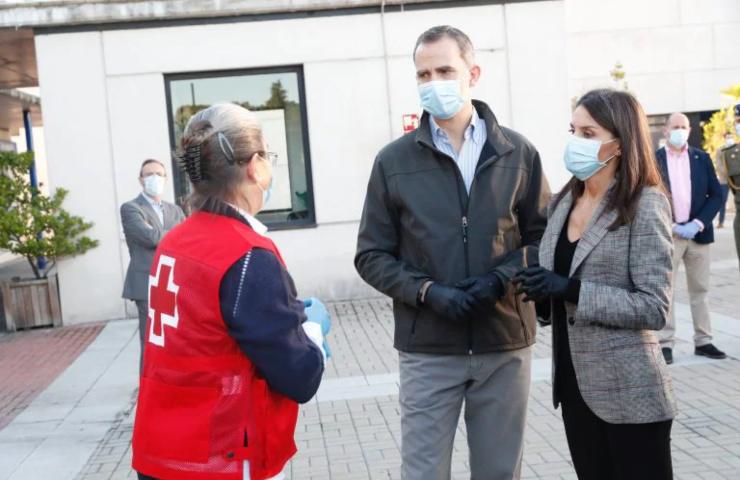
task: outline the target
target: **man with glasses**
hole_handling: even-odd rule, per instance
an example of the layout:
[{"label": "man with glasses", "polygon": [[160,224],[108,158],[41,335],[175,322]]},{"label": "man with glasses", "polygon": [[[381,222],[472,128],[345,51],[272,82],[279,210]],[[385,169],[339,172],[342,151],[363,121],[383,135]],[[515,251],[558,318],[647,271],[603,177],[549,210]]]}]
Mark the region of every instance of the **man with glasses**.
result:
[{"label": "man with glasses", "polygon": [[161,200],[167,176],[164,165],[158,160],[146,159],[140,169],[139,181],[143,191],[134,199],[122,205],[120,211],[122,225],[130,256],[130,261],[126,275],[122,297],[134,301],[138,311],[140,344],[143,349],[148,313],[148,286],[150,269],[156,247],[165,234],[186,218],[180,206]]}]

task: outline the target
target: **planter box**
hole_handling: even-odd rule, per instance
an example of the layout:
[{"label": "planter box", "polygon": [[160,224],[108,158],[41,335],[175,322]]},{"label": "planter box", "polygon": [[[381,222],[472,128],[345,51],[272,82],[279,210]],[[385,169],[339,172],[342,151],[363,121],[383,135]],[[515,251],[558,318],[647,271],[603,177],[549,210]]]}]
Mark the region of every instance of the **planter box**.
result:
[{"label": "planter box", "polygon": [[0,284],[2,294],[6,326],[7,331],[47,326],[58,326],[62,324],[61,313],[57,280],[58,276],[54,275],[42,280],[26,280],[11,282],[4,282]]}]

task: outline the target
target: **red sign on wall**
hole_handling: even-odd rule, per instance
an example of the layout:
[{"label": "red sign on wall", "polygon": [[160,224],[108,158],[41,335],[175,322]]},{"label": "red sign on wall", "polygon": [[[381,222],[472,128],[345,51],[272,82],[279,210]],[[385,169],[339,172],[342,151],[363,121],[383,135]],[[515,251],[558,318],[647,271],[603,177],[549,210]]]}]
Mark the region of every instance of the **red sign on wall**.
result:
[{"label": "red sign on wall", "polygon": [[414,131],[419,125],[419,116],[416,114],[404,114],[402,118],[403,130],[404,133],[408,133]]}]

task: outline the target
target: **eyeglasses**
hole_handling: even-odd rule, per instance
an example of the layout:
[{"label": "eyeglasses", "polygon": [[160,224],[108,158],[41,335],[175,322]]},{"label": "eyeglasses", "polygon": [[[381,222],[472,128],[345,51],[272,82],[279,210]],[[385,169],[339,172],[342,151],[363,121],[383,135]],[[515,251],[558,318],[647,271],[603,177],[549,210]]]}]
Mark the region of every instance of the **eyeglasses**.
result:
[{"label": "eyeglasses", "polygon": [[142,178],[146,178],[155,175],[163,178],[167,177],[165,173],[157,172],[149,172],[151,173],[142,174],[141,176]]},{"label": "eyeglasses", "polygon": [[264,159],[265,158],[274,168],[277,164],[278,158],[278,154],[274,152],[260,152]]}]

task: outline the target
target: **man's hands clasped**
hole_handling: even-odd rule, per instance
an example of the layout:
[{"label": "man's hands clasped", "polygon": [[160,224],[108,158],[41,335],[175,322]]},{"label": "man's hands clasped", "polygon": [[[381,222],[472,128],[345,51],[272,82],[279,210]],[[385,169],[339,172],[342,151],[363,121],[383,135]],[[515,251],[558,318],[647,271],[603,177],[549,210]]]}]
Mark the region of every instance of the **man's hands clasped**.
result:
[{"label": "man's hands clasped", "polygon": [[505,291],[503,282],[493,273],[472,277],[456,283],[454,287],[434,283],[427,289],[423,303],[437,314],[452,321],[459,322],[468,320],[477,315],[484,315],[492,310],[497,302],[503,295]]}]

